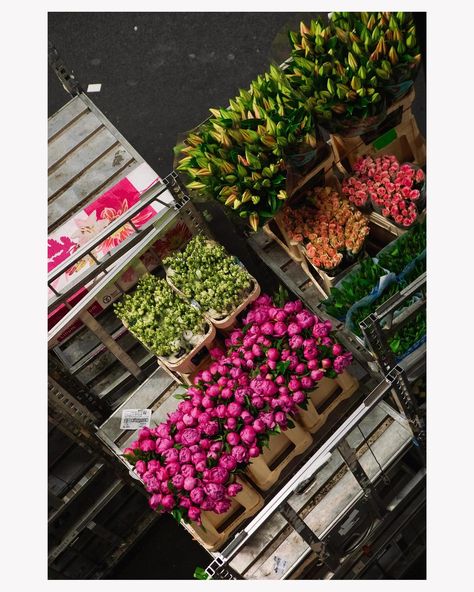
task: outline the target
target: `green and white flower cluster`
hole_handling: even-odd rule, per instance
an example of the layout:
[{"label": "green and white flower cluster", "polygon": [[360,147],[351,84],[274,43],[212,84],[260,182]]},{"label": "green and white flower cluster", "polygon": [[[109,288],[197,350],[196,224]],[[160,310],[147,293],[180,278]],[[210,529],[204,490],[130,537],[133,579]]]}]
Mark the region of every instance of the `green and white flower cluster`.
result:
[{"label": "green and white flower cluster", "polygon": [[167,267],[167,273],[173,283],[187,298],[195,300],[207,314],[216,318],[226,316],[239,306],[242,301],[250,292],[253,287],[253,280],[246,270],[239,265],[234,258],[230,256],[222,246],[208,240],[201,235],[197,235],[188,244],[185,249],[167,258],[164,262]]},{"label": "green and white flower cluster", "polygon": [[165,280],[149,274],[140,279],[136,289],[132,294],[124,296],[114,307],[116,314],[137,338],[150,350],[160,356],[179,356],[191,350],[201,339],[205,331],[205,320],[201,313],[181,298],[168,284]]}]

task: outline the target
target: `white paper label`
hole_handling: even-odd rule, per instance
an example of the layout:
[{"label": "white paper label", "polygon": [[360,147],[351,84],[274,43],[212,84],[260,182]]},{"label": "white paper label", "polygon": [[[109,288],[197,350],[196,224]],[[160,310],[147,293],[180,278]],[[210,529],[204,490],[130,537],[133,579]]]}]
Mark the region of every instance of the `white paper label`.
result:
[{"label": "white paper label", "polygon": [[273,571],[278,575],[282,575],[285,573],[288,562],[284,559],[280,557],[276,556],[274,556],[274,562]]},{"label": "white paper label", "polygon": [[132,429],[136,429],[149,426],[151,419],[151,409],[126,409],[122,411],[121,423],[120,428],[124,430]]}]

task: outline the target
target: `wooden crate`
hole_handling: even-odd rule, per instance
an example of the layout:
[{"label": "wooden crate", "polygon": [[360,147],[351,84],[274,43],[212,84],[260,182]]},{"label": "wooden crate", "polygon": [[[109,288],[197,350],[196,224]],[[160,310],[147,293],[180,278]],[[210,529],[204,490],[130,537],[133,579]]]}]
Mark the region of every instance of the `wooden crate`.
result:
[{"label": "wooden crate", "polygon": [[326,377],[319,381],[316,388],[310,393],[307,410],[300,409],[299,414],[300,421],[303,425],[310,433],[314,433],[320,429],[325,423],[328,417],[341,402],[349,398],[358,390],[359,384],[358,380],[346,371],[332,379]]},{"label": "wooden crate", "polygon": [[251,464],[247,467],[246,472],[247,476],[263,491],[267,490],[278,480],[283,469],[297,456],[306,450],[312,444],[312,438],[309,432],[303,427],[296,422],[294,427],[273,435],[269,438],[269,448],[265,448],[263,453],[257,457],[252,459]]},{"label": "wooden crate", "polygon": [[[288,203],[298,201],[303,191],[308,188],[329,185],[333,186],[337,189],[340,189],[338,180],[334,174],[334,154],[328,142],[328,155],[312,169],[305,174],[293,179],[289,182],[287,190],[288,194]],[[268,222],[263,226],[263,230],[267,236],[273,240],[295,261],[299,263],[303,258],[297,244],[290,239],[282,222],[281,215],[277,214],[273,219]]]},{"label": "wooden crate", "polygon": [[386,154],[394,154],[400,162],[413,162],[423,167],[426,161],[426,149],[425,140],[420,132],[415,118],[412,112],[412,105],[415,98],[415,93],[414,89],[389,108],[385,119],[375,131],[360,136],[346,137],[331,133],[331,145],[333,150],[336,166],[341,162],[347,161],[350,169],[357,159],[364,155],[380,156]]},{"label": "wooden crate", "polygon": [[208,331],[203,338],[191,351],[175,361],[165,357],[157,356],[160,365],[165,366],[174,372],[188,374],[195,371],[208,351],[216,336],[216,331],[214,326],[209,322]]},{"label": "wooden crate", "polygon": [[228,330],[234,327],[237,321],[237,316],[250,304],[259,297],[261,290],[260,286],[256,279],[251,276],[251,278],[254,284],[254,288],[251,292],[233,312],[227,316],[221,319],[216,319],[208,314],[204,315],[209,318],[212,323],[217,329],[222,330]]},{"label": "wooden crate", "polygon": [[243,489],[232,499],[232,503],[230,508],[225,514],[217,514],[211,511],[202,512],[201,516],[202,522],[202,526],[195,524],[188,524],[182,523],[188,531],[192,534],[193,538],[203,546],[210,551],[214,551],[221,547],[227,540],[234,530],[245,520],[252,516],[263,507],[264,503],[263,498],[248,482],[241,478],[235,480],[242,485]]},{"label": "wooden crate", "polygon": [[[335,275],[330,275],[323,270],[316,267],[305,253],[305,249],[303,246],[299,245],[300,252],[302,253],[303,259],[300,263],[303,269],[312,282],[322,288],[326,295],[329,297],[333,287],[354,269],[363,257],[359,257],[350,265]],[[321,279],[319,282],[315,276]]]}]

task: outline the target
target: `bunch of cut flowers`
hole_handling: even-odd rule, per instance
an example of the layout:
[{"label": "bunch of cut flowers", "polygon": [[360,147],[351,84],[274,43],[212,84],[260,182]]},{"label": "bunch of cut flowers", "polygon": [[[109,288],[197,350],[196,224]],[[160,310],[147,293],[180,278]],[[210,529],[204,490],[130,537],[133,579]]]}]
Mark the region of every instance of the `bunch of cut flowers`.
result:
[{"label": "bunch of cut flowers", "polygon": [[189,351],[201,340],[206,328],[206,322],[201,313],[178,296],[164,280],[149,274],[140,279],[136,289],[132,294],[124,296],[114,307],[115,312],[135,337],[141,341],[149,350],[160,356],[180,356]]},{"label": "bunch of cut flowers", "polygon": [[152,429],[142,428],[138,439],[124,451],[124,455],[134,466],[150,495],[149,503],[153,510],[170,512],[178,519],[200,523],[202,510],[220,514],[229,511],[232,497],[238,494],[242,487],[237,478],[253,459],[261,454],[271,435],[291,428],[299,407],[305,407],[308,394],[324,376],[335,377],[351,363],[353,357],[331,336],[331,323],[321,321],[316,315],[305,309],[300,301],[286,303],[280,307],[276,306],[268,295],[263,295],[255,301],[245,319],[244,327],[233,331],[226,342],[227,352],[217,348],[211,350],[212,362],[207,369],[198,372],[176,410],[168,415],[167,421]]},{"label": "bunch of cut flowers", "polygon": [[398,225],[408,227],[414,223],[418,215],[418,209],[417,205],[423,199],[425,178],[423,170],[409,163],[400,164],[395,155],[386,155],[379,157],[364,156],[357,160],[353,166],[354,175],[345,179],[343,183],[342,192],[348,199],[358,207],[364,208],[371,204],[373,208],[387,218],[391,218]]},{"label": "bunch of cut flowers", "polygon": [[187,245],[185,249],[167,258],[164,262],[167,267],[167,273],[172,282],[187,298],[194,299],[206,313],[215,318],[224,317],[234,310],[250,292],[253,286],[252,278],[244,268],[232,257],[228,254],[223,246],[207,239],[202,235],[196,235]]},{"label": "bunch of cut flowers", "polygon": [[313,205],[304,205],[298,209],[285,208],[282,213],[282,220],[291,239],[304,244],[306,255],[316,267],[326,271],[333,271],[343,262],[344,256],[349,262],[361,251],[366,237],[369,232],[368,222],[361,212],[340,196],[337,191],[329,187],[322,187],[308,192],[306,199]]}]

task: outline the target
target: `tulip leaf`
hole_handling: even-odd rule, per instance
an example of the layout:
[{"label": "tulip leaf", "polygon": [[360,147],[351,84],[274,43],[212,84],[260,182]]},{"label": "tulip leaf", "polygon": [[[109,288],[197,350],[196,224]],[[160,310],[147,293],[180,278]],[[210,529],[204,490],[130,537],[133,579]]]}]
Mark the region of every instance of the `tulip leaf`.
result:
[{"label": "tulip leaf", "polygon": [[171,511],[171,514],[179,524],[181,521],[183,517],[183,511],[180,509],[176,508]]},{"label": "tulip leaf", "polygon": [[206,573],[206,572],[203,568],[198,566],[199,567],[196,567],[193,575],[194,579],[203,580],[213,579]]}]

